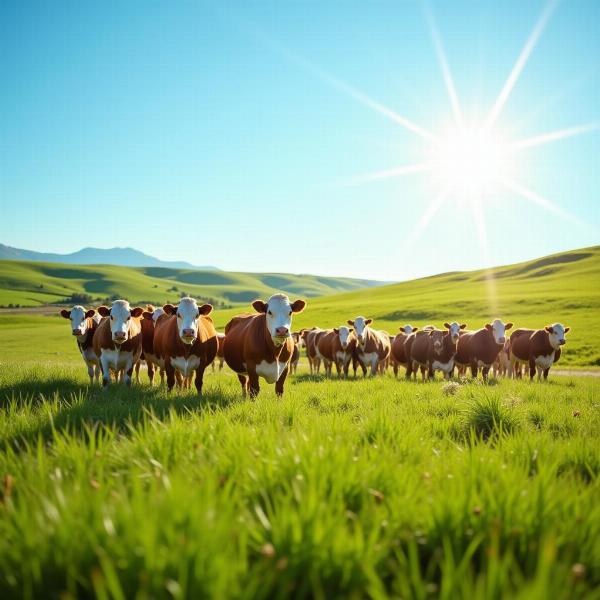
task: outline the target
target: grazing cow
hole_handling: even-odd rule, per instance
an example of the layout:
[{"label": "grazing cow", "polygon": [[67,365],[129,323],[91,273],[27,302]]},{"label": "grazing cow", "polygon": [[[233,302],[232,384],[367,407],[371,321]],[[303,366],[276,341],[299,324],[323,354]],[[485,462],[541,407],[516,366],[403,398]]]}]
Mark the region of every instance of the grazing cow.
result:
[{"label": "grazing cow", "polygon": [[127,386],[131,385],[132,372],[136,362],[140,359],[142,351],[142,337],[140,319],[144,310],[140,307],[131,308],[128,301],[123,300],[117,300],[112,303],[111,308],[102,305],[96,310],[101,316],[106,318],[102,320],[94,335],[93,342],[94,351],[99,360],[102,371],[104,389],[110,384],[110,375],[111,369],[117,373],[122,371],[124,380]]},{"label": "grazing cow", "polygon": [[565,327],[559,322],[539,330],[523,329],[516,329],[510,337],[510,354],[511,370],[516,377],[521,373],[521,363],[528,365],[530,378],[532,381],[537,369],[538,381],[543,377],[546,381],[551,366],[559,360],[561,355],[561,347],[566,343],[565,334],[570,331],[570,327]]},{"label": "grazing cow", "polygon": [[180,298],[178,306],[170,304],[164,304],[163,309],[167,317],[159,319],[154,339],[154,350],[158,362],[165,370],[167,377],[167,388],[170,392],[175,384],[176,372],[184,379],[184,385],[195,372],[195,384],[198,394],[202,393],[204,371],[214,360],[217,353],[218,342],[215,328],[209,314],[212,310],[212,305],[204,304],[199,307],[195,299],[188,297]]},{"label": "grazing cow", "polygon": [[363,367],[363,373],[366,373],[366,367],[371,366],[371,376],[376,375],[380,368],[380,363],[385,362],[390,353],[390,341],[387,333],[380,332],[368,326],[374,321],[360,316],[352,320],[348,320],[347,323],[354,328],[356,339],[356,353],[359,364]]},{"label": "grazing cow", "polygon": [[100,374],[100,366],[98,358],[95,353],[93,347],[93,336],[101,320],[101,316],[97,314],[94,309],[86,310],[82,305],[73,306],[71,310],[61,309],[60,314],[64,319],[70,319],[72,335],[76,337],[78,348],[87,367],[91,385],[94,380],[98,381]]},{"label": "grazing cow", "polygon": [[479,330],[464,333],[459,337],[455,359],[455,364],[464,367],[470,366],[472,377],[477,378],[478,370],[481,367],[483,379],[487,380],[489,371],[499,354],[503,348],[506,341],[506,331],[514,327],[512,322],[504,324],[500,319],[495,319],[491,324],[489,323]]},{"label": "grazing cow", "polygon": [[418,330],[418,327],[413,327],[409,324],[399,328],[399,332],[393,339],[391,345],[391,353],[390,353],[394,374],[396,377],[401,366],[405,368],[407,378],[409,378],[412,371],[409,351],[407,353],[406,343],[410,335],[414,333]]},{"label": "grazing cow", "polygon": [[326,375],[331,376],[332,371],[332,367],[335,363],[338,378],[342,376],[347,378],[350,363],[356,348],[356,339],[351,328],[344,326],[323,332],[319,337],[317,344],[317,352],[325,365]]},{"label": "grazing cow", "polygon": [[510,372],[510,340],[506,339],[502,349],[499,353],[494,363],[493,368],[493,374],[495,378],[502,377],[506,377]]},{"label": "grazing cow", "polygon": [[217,332],[217,344],[218,342],[217,353],[215,359],[212,363],[212,370],[214,374],[215,368],[215,364],[218,359],[219,365],[219,371],[222,371],[224,363],[223,348],[224,344],[225,334],[223,333]]},{"label": "grazing cow", "polygon": [[238,376],[244,397],[248,391],[251,397],[255,397],[259,392],[259,377],[263,378],[269,383],[274,383],[277,395],[283,395],[285,381],[295,345],[290,333],[293,314],[301,312],[306,304],[304,300],[297,300],[291,303],[285,294],[275,294],[266,302],[259,300],[254,301],[252,305],[259,315],[241,315],[233,318],[227,325],[225,329],[224,357],[227,364]]},{"label": "grazing cow", "polygon": [[443,323],[447,331],[427,328],[416,332],[410,348],[410,354],[413,370],[421,369],[422,380],[425,380],[425,372],[427,369],[429,378],[433,378],[436,370],[442,371],[445,379],[449,379],[454,369],[454,359],[457,349],[460,332],[467,325],[455,323]]}]

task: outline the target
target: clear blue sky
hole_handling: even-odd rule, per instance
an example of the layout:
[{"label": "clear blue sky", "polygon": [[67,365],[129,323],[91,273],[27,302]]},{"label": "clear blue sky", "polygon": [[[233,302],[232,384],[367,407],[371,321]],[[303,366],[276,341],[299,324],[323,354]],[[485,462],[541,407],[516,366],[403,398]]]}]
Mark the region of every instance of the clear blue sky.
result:
[{"label": "clear blue sky", "polygon": [[[423,173],[347,185],[355,176],[417,162],[423,157],[423,139],[370,107],[331,78],[341,81],[436,135],[453,119],[451,107],[422,2],[198,2],[6,2],[0,3],[0,242],[39,251],[70,252],[85,246],[131,246],[164,259],[181,259],[231,270],[301,272],[399,280],[439,272],[506,263],[600,242],[600,133],[598,129],[518,153],[519,182],[581,220],[582,226],[500,187],[482,201],[489,254],[482,253],[471,209],[450,197],[418,238],[409,238],[436,193],[431,174]],[[557,5],[498,118],[497,125],[512,140],[600,121],[600,1],[565,0]],[[547,2],[543,1],[469,1],[433,2],[431,6],[465,118],[472,120],[490,110]]]}]

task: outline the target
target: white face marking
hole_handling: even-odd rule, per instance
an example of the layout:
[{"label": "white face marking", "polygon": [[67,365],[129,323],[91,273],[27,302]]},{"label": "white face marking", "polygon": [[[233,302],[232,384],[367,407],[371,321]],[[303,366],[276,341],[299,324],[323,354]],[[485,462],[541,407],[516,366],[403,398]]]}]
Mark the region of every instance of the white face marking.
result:
[{"label": "white face marking", "polygon": [[270,363],[263,361],[256,365],[256,371],[259,376],[264,378],[268,383],[275,383],[280,377],[286,367],[286,363],[281,363],[277,361]]},{"label": "white face marking", "polygon": [[358,343],[360,347],[364,347],[366,341],[365,332],[368,326],[366,317],[359,316],[354,319],[354,328]]},{"label": "white face marking", "polygon": [[179,335],[182,341],[187,344],[192,344],[196,338],[198,333],[198,326],[199,310],[195,299],[189,298],[182,298],[178,304],[176,316]]},{"label": "white face marking", "polygon": [[461,325],[456,322],[454,322],[450,324],[449,332],[452,340],[454,344],[455,343],[457,342],[459,338],[459,334],[461,330],[460,326]]},{"label": "white face marking", "polygon": [[156,308],[152,314],[152,319],[155,325],[160,316],[164,314],[165,314],[163,309],[161,308]]},{"label": "white face marking", "polygon": [[338,332],[338,336],[343,349],[346,349],[350,340],[351,334],[351,330],[345,326],[340,326]]},{"label": "white face marking", "polygon": [[553,348],[557,349],[565,343],[565,328],[561,323],[556,323],[551,326],[552,328],[552,333],[549,333],[549,339],[550,343]]},{"label": "white face marking", "polygon": [[413,328],[410,324],[406,324],[401,330],[404,334],[409,335],[413,332]]},{"label": "white face marking", "polygon": [[492,331],[495,342],[500,345],[504,345],[506,341],[506,336],[505,329],[506,325],[499,319],[495,319],[492,323]]},{"label": "white face marking", "polygon": [[118,300],[112,303],[110,311],[110,327],[113,341],[119,343],[127,341],[129,334],[129,327],[131,316],[131,312],[129,302],[122,300]]},{"label": "white face marking", "polygon": [[275,294],[267,301],[266,323],[268,331],[276,346],[281,346],[290,335],[292,320],[292,308],[288,297],[281,294]]},{"label": "white face marking", "polygon": [[443,338],[446,332],[438,330],[434,330],[431,335],[431,339],[433,346],[434,352],[437,354],[441,354],[443,347]]},{"label": "white face marking", "polygon": [[87,332],[87,326],[86,319],[85,315],[86,311],[84,307],[78,305],[73,307],[70,312],[70,318],[72,333],[78,337],[84,336]]}]

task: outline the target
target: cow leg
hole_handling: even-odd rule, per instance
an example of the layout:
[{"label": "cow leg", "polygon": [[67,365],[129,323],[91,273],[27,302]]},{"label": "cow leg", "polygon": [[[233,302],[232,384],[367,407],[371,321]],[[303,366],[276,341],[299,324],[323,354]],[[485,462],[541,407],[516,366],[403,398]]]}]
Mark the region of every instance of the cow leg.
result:
[{"label": "cow leg", "polygon": [[88,362],[87,367],[88,374],[90,381],[90,386],[93,385],[94,377],[94,368],[93,364],[89,363]]},{"label": "cow leg", "polygon": [[431,366],[430,364],[427,370],[428,375],[428,379],[431,380],[435,379],[435,372]]},{"label": "cow leg", "polygon": [[153,385],[154,373],[154,365],[151,361],[147,361],[147,366],[148,374],[150,385],[151,386]]},{"label": "cow leg", "polygon": [[159,370],[160,380],[160,385],[163,386],[164,386],[165,380],[165,370],[164,368],[160,368]]},{"label": "cow leg", "polygon": [[100,364],[99,363],[95,365],[95,378],[96,382],[98,382],[100,378],[100,376],[102,372]]},{"label": "cow leg", "polygon": [[[133,358],[130,363],[126,365],[126,366],[123,370],[123,381],[127,387],[131,387],[132,382],[132,378],[133,372],[135,367],[140,364],[141,361],[133,361]],[[138,376],[138,383],[139,381],[139,374]]]},{"label": "cow leg", "polygon": [[137,360],[135,364],[135,371],[136,383],[139,384],[140,382],[140,378],[139,380],[140,375],[139,374],[141,366],[141,360]]},{"label": "cow leg", "polygon": [[313,359],[315,360],[315,369],[317,376],[320,372],[321,362],[321,359],[317,357],[317,358]]},{"label": "cow leg", "polygon": [[530,381],[533,381],[533,379],[536,373],[536,368],[535,361],[532,359],[530,359],[529,362],[529,369]]},{"label": "cow leg", "polygon": [[536,365],[537,377],[538,382],[541,381],[542,376],[543,368]]},{"label": "cow leg", "polygon": [[[275,385],[275,387],[276,395],[280,397],[283,395],[285,382],[288,372],[288,368],[286,367],[280,376]],[[331,362],[329,366],[330,370],[330,375],[331,373]]]},{"label": "cow leg", "polygon": [[[201,364],[196,371],[195,385],[198,395],[202,395],[203,380],[203,376],[206,368],[206,365],[201,362]],[[213,362],[213,369],[214,367],[214,360]]]},{"label": "cow leg", "polygon": [[488,375],[490,370],[490,366],[484,366],[482,369],[482,374],[483,380],[487,382],[488,380]]},{"label": "cow leg", "polygon": [[546,368],[548,369],[544,369],[543,374],[544,380],[547,381],[550,368]]},{"label": "cow leg", "polygon": [[476,362],[472,362],[470,366],[471,370],[471,374],[474,379],[476,379],[478,375],[478,366]]},{"label": "cow leg", "polygon": [[224,358],[220,358],[219,365],[219,372],[222,371],[224,364]]},{"label": "cow leg", "polygon": [[100,360],[100,364],[103,376],[102,383],[103,388],[106,389],[110,385],[111,379],[111,372],[110,367],[107,360],[105,356],[101,356]]},{"label": "cow leg", "polygon": [[259,379],[254,366],[252,368],[248,364],[249,392],[251,398],[255,398],[258,394],[260,390]]},{"label": "cow leg", "polygon": [[248,379],[245,375],[239,374],[238,375],[238,379],[242,387],[242,396],[245,398],[247,394],[247,389]]},{"label": "cow leg", "polygon": [[167,380],[167,391],[171,392],[174,386],[177,378],[178,387],[181,385],[181,375],[178,371],[176,372],[171,363],[170,360],[165,360],[165,368]]}]

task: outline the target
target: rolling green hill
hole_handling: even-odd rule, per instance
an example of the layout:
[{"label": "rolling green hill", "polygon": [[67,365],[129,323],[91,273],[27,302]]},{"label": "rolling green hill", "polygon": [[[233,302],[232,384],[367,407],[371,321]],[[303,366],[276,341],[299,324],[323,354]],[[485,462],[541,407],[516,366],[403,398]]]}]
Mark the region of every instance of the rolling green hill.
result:
[{"label": "rolling green hill", "polygon": [[62,302],[73,294],[87,294],[95,298],[124,297],[133,302],[148,302],[161,303],[168,299],[175,300],[183,291],[199,298],[209,298],[224,304],[246,303],[258,297],[266,297],[278,291],[311,297],[352,290],[382,283],[373,281],[356,279],[270,273],[265,274],[239,273],[211,270],[181,269],[157,267],[127,267],[104,265],[73,265],[26,261],[12,261],[0,260],[0,305],[34,306]]}]

